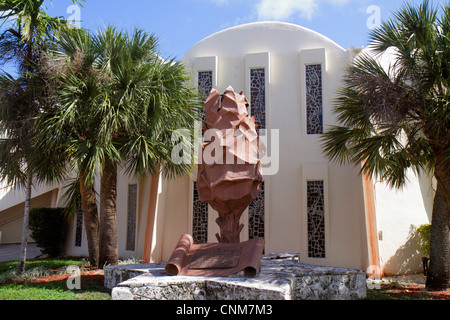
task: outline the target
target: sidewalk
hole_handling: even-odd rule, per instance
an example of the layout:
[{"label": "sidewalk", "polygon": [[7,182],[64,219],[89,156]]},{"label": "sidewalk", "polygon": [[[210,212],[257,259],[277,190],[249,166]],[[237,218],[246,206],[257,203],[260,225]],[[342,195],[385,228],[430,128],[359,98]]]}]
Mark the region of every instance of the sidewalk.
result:
[{"label": "sidewalk", "polygon": [[[5,245],[0,245],[0,262],[9,261],[18,261],[20,257],[20,253],[21,245],[19,244],[3,244]],[[42,254],[41,253],[41,249],[37,247],[38,246],[34,243],[28,243],[27,248],[27,259],[32,259],[37,257]]]}]

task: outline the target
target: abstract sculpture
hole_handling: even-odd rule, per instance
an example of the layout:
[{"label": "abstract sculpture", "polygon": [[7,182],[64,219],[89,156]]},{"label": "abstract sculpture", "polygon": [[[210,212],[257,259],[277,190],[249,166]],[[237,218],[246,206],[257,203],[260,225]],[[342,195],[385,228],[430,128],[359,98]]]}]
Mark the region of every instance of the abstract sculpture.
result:
[{"label": "abstract sculpture", "polygon": [[263,181],[261,158],[265,151],[264,146],[260,143],[255,122],[256,118],[250,118],[247,109],[249,105],[244,95],[235,93],[230,86],[223,95],[213,88],[205,104],[205,142],[201,154],[201,160],[198,168],[197,187],[199,195],[201,201],[208,203],[220,214],[216,221],[220,228],[220,234],[216,235],[218,243],[195,244],[191,235],[183,234],[164,269],[168,275],[209,276],[227,276],[243,271],[246,277],[253,277],[259,272],[259,264],[264,248],[264,239],[257,238],[244,242],[240,242],[240,236],[243,226],[240,222],[240,217],[249,204],[256,199]]},{"label": "abstract sculpture", "polygon": [[217,90],[213,89],[205,103],[205,136],[207,140],[208,130],[212,130],[212,140],[206,143],[203,148],[202,157],[198,169],[197,186],[200,200],[208,203],[218,212],[219,216],[216,221],[220,228],[220,234],[215,235],[220,243],[239,243],[243,226],[240,222],[240,217],[249,204],[256,199],[263,181],[261,158],[264,153],[263,147],[260,143],[256,126],[256,117],[250,117],[247,111],[249,104],[244,95],[235,93],[230,86],[222,96]]}]

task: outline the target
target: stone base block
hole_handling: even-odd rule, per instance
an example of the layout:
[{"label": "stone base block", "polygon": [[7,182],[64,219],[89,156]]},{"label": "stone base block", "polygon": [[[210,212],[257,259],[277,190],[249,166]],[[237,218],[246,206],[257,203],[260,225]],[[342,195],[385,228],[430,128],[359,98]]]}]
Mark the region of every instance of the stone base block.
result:
[{"label": "stone base block", "polygon": [[359,270],[317,266],[300,263],[296,254],[277,254],[273,255],[265,255],[261,261],[261,268],[259,274],[253,278],[245,278],[241,273],[231,277],[206,277],[168,276],[164,271],[165,263],[118,266],[110,266],[105,268],[105,286],[112,289],[112,300],[119,300],[356,300],[366,297],[366,277],[365,272]]}]

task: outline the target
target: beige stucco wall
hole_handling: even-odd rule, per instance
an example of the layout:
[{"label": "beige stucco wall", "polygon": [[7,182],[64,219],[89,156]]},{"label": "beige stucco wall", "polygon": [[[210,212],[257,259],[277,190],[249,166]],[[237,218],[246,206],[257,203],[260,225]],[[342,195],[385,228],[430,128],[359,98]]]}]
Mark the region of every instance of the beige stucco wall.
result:
[{"label": "beige stucco wall", "polygon": [[[407,174],[407,183],[403,188],[399,189],[392,188],[386,183],[382,181],[376,181],[375,186],[376,208],[378,235],[378,243],[380,251],[380,258],[383,270],[386,275],[390,275],[422,272],[423,268],[421,259],[423,255],[419,250],[419,240],[413,229],[423,224],[429,224],[431,221],[432,210],[435,192],[435,186],[430,175],[424,172],[417,174],[410,169]],[[396,56],[394,49],[389,49],[381,55],[375,55],[374,58],[387,72],[395,64]],[[360,52],[362,54],[371,54],[371,46],[369,46]]]},{"label": "beige stucco wall", "polygon": [[382,182],[376,183],[376,199],[377,221],[379,233],[379,241],[380,253],[383,270],[386,275],[394,274],[418,273],[423,270],[421,258],[424,256],[419,250],[419,240],[416,233],[414,233],[414,228],[431,222],[432,207],[434,196],[434,189],[432,184],[432,180],[427,174],[423,173],[419,176],[410,171],[408,175],[409,180],[406,186],[401,189],[394,189]]},{"label": "beige stucco wall", "polygon": [[[123,169],[119,169],[118,173],[117,196],[117,220],[119,247],[119,255],[120,259],[141,259],[144,248],[144,239],[145,235],[150,191],[151,193],[151,176],[140,178],[126,174]],[[130,184],[138,184],[137,195],[135,242],[135,250],[127,250],[126,243],[127,243],[128,221],[128,188]],[[75,247],[76,229],[76,218],[73,218],[69,225],[65,250],[67,255],[72,256],[88,256],[88,246],[85,229],[83,224],[81,247]],[[97,197],[100,192],[99,175],[96,182]],[[60,206],[65,205],[61,201]]]},{"label": "beige stucco wall", "polygon": [[[321,35],[299,26],[283,23],[255,23],[229,29],[210,36],[197,44],[184,55],[183,61],[192,71],[195,80],[196,63],[205,63],[216,60],[216,87],[221,93],[230,85],[238,92],[242,90],[249,97],[248,86],[246,82],[247,67],[265,55],[269,60],[270,77],[267,86],[266,116],[268,129],[279,129],[279,170],[275,175],[265,176],[266,186],[266,252],[300,252],[304,262],[317,264],[359,268],[364,270],[367,266],[367,256],[362,185],[362,181],[357,169],[352,167],[341,167],[329,164],[322,153],[318,136],[308,136],[305,129],[304,96],[302,73],[302,57],[306,54],[313,63],[315,52],[320,56],[324,51],[326,71],[324,75],[324,121],[326,126],[335,122],[331,109],[332,99],[341,79],[346,64],[350,61],[352,54]],[[305,188],[307,179],[324,179],[326,184],[327,257],[323,259],[307,258],[307,251]],[[192,232],[191,199],[185,196],[185,184],[170,185],[166,186],[166,201],[170,202],[178,210],[165,210],[171,221],[177,221],[177,228],[165,223],[164,234],[164,245],[162,257],[167,260],[181,235],[185,231]],[[213,236],[217,229],[214,222],[215,213],[210,210],[210,223],[209,242],[217,242]],[[182,196],[169,197],[171,193]]]},{"label": "beige stucco wall", "polygon": [[[2,234],[1,244],[14,244],[21,243],[23,225],[24,207],[24,203],[23,202],[0,211],[0,230]],[[32,198],[31,205],[32,208],[43,207],[54,207],[56,203],[56,199],[58,194],[58,189],[52,190]],[[11,188],[10,192],[16,193],[13,197],[18,199],[23,192],[20,190],[12,190]],[[32,242],[34,241],[29,234],[28,241]]]},{"label": "beige stucco wall", "polygon": [[157,221],[158,225],[157,245],[153,257],[157,261],[168,261],[181,236],[182,235],[190,232],[191,223],[189,219],[190,215],[189,211],[190,199],[190,179],[187,177],[169,181],[163,179],[163,189],[158,208],[159,213]]},{"label": "beige stucco wall", "polygon": [[[267,70],[267,125],[269,129],[279,129],[279,140],[273,145],[279,148],[280,156],[275,175],[266,176],[266,252],[292,251],[301,252],[302,261],[317,264],[361,268],[365,268],[365,227],[361,180],[356,169],[349,167],[342,168],[328,164],[321,152],[317,136],[307,136],[305,128],[305,113],[303,64],[318,62],[324,65],[324,126],[334,123],[330,107],[344,67],[353,55],[328,39],[310,30],[294,25],[282,23],[256,23],[229,29],[211,36],[194,46],[182,60],[194,71],[195,58],[216,57],[216,88],[221,91],[231,85],[237,91],[242,90],[249,96],[246,78],[249,66],[257,67],[261,60]],[[159,187],[152,245],[152,261],[163,261],[168,259],[182,234],[192,232],[192,180],[188,177],[174,181],[162,180]],[[119,243],[119,254],[121,258],[142,257],[148,215],[151,178],[141,180],[119,173],[117,194]],[[305,226],[306,217],[305,186],[307,179],[324,179],[326,193],[327,259],[308,259],[306,249],[307,238]],[[137,245],[134,251],[126,251],[128,184],[138,183]],[[66,249],[67,255],[87,255],[87,242],[84,229],[81,247],[75,247],[75,218],[70,227]],[[210,242],[215,242],[215,213],[210,210]],[[243,241],[249,236],[244,231]]]}]

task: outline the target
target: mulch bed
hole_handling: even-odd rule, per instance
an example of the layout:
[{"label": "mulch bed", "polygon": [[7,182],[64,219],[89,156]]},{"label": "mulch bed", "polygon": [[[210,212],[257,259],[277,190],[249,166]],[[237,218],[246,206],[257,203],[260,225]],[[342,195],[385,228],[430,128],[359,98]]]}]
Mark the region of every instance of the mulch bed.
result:
[{"label": "mulch bed", "polygon": [[411,283],[407,283],[391,282],[392,283],[381,284],[381,289],[376,289],[372,291],[375,295],[380,296],[380,294],[387,296],[393,299],[397,299],[402,300],[406,299],[417,300],[429,299],[436,300],[450,300],[450,289],[443,291],[428,291],[424,284]]},{"label": "mulch bed", "polygon": [[[64,274],[62,275],[53,275],[37,278],[30,281],[32,283],[46,283],[54,281],[64,281],[71,277],[71,275],[69,274]],[[97,270],[94,270],[90,271],[84,271],[81,275],[82,280],[94,280],[103,279],[104,277],[103,272],[101,272]]]}]

